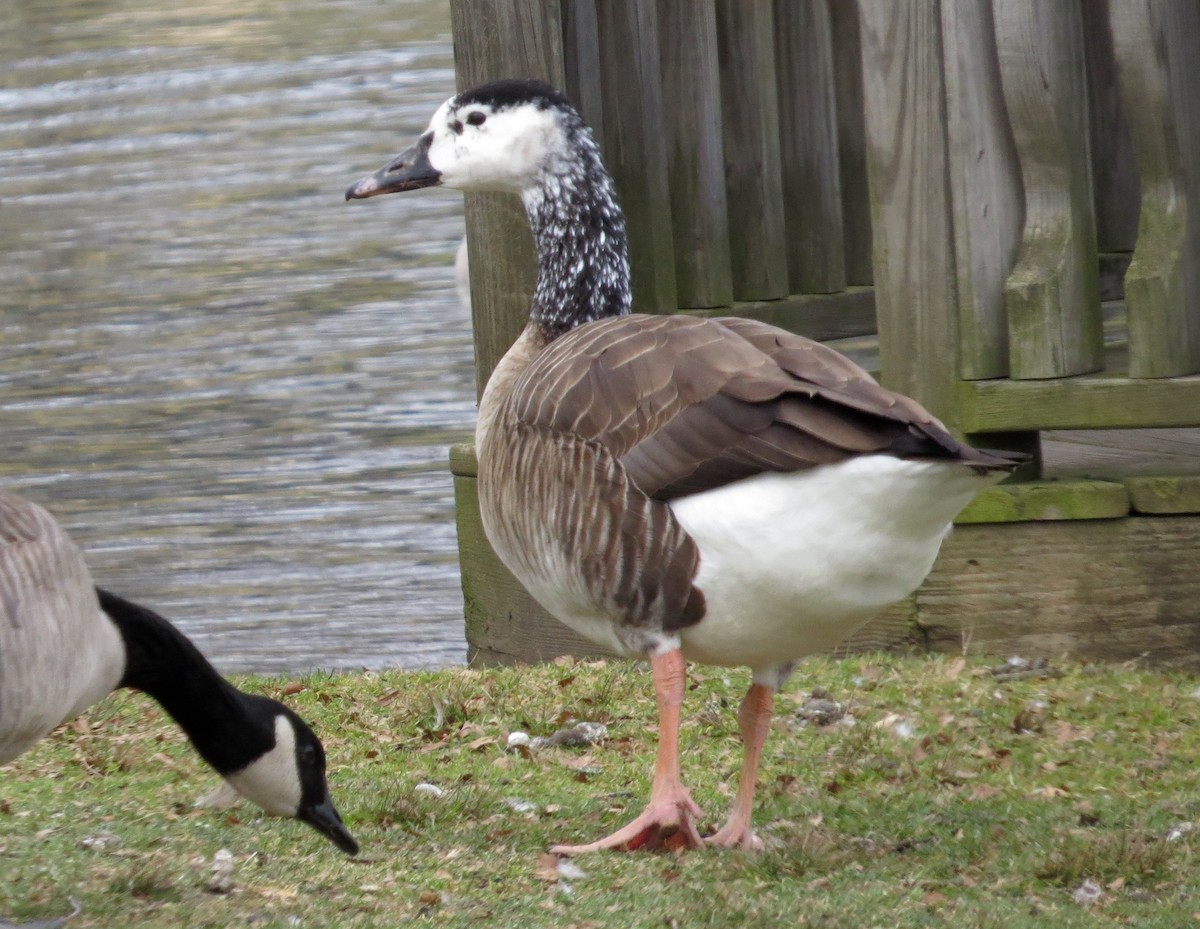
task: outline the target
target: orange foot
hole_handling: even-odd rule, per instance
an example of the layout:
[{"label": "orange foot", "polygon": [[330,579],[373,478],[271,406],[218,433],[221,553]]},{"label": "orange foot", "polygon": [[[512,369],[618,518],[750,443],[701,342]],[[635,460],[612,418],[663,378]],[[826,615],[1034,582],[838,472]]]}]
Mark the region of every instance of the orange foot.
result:
[{"label": "orange foot", "polygon": [[678,848],[700,848],[703,844],[694,823],[702,814],[684,787],[679,787],[668,795],[651,801],[642,814],[627,825],[606,837],[585,845],[556,845],[549,850],[554,854],[569,856],[605,849],[633,851],[637,849]]},{"label": "orange foot", "polygon": [[717,832],[703,840],[706,845],[712,847],[739,849],[750,852],[758,852],[763,850],[763,843],[751,829],[748,822],[742,823],[736,822],[733,816],[730,821]]}]

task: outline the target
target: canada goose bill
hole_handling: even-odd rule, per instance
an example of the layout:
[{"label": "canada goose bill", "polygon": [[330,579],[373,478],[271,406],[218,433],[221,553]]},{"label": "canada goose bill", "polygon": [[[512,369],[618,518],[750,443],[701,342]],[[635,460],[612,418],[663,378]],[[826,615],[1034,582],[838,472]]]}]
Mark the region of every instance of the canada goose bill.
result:
[{"label": "canada goose bill", "polygon": [[270,814],[299,818],[349,854],[357,854],[358,845],[342,821],[329,795],[323,746],[307,724],[289,708],[271,698],[240,692],[221,676],[186,637],[159,614],[94,585],[81,554],[58,523],[40,506],[0,489],[0,764],[10,761],[61,723],[73,718],[117,688],[128,687],[148,693],[180,725],[198,752],[234,789]]},{"label": "canada goose bill", "polygon": [[[980,491],[1011,473],[1023,456],[979,451],[957,440],[918,402],[879,386],[866,371],[827,346],[751,319],[633,314],[625,221],[595,139],[574,106],[556,89],[538,81],[507,79],[456,94],[439,108],[415,147],[351,187],[347,197],[358,198],[437,184],[455,189],[509,191],[521,196],[533,236],[539,270],[527,326],[493,372],[480,401],[476,436],[479,502],[485,531],[498,556],[534,597],[563,623],[618,653],[649,659],[658,702],[659,744],[649,803],[635,820],[595,843],[554,846],[558,854],[679,844],[759,849],[751,820],[756,775],[776,692],[804,656],[832,648],[884,608],[910,594],[925,579],[956,514]],[[751,668],[754,679],[737,715],[745,752],[737,792],[725,824],[702,840],[702,815],[682,782],[678,745],[687,661]]]}]

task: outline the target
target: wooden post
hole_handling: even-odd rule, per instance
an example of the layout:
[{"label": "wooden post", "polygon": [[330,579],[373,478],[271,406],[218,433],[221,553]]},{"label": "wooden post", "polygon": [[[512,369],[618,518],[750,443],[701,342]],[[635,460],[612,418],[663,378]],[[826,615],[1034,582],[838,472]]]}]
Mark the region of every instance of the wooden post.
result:
[{"label": "wooden post", "polygon": [[563,50],[565,76],[565,91],[576,105],[604,151],[603,94],[600,65],[598,26],[596,0],[562,0]]},{"label": "wooden post", "polygon": [[1193,0],[1113,0],[1112,25],[1122,95],[1126,104],[1142,180],[1141,215],[1136,249],[1125,278],[1130,350],[1129,374],[1133,377],[1163,377],[1200,372],[1200,133],[1200,10]]},{"label": "wooden post", "polygon": [[869,285],[873,283],[872,240],[863,117],[862,61],[857,8],[853,0],[829,0],[833,43],[833,57],[837,126],[838,160],[843,212],[846,284],[851,285]]},{"label": "wooden post", "polygon": [[639,312],[672,312],[678,309],[664,122],[656,5],[654,0],[605,0],[596,4],[604,113],[603,151],[607,166],[613,175],[626,216],[631,248],[634,307]]},{"label": "wooden post", "polygon": [[962,351],[961,376],[967,380],[1003,377],[1009,373],[1008,330],[1005,285],[1015,263],[1024,215],[1020,171],[1001,91],[990,2],[986,0],[941,0],[947,108],[948,152],[956,260],[955,264]]},{"label": "wooden post", "polygon": [[826,0],[776,0],[774,9],[781,145],[789,262],[789,281],[792,292],[829,293],[845,289],[844,234],[838,159],[831,22]]},{"label": "wooden post", "polygon": [[678,305],[682,308],[728,307],[733,302],[722,136],[721,90],[718,69],[717,23],[713,0],[658,0],[658,33],[660,44],[663,108],[666,141]]},{"label": "wooden post", "polygon": [[882,377],[888,386],[919,400],[955,429],[957,419],[956,398],[960,368],[959,330],[945,120],[941,26],[938,0],[859,0],[868,172],[874,240],[874,271]]},{"label": "wooden post", "polygon": [[733,295],[738,301],[777,300],[789,294],[779,135],[779,116],[776,80],[772,0],[717,0],[718,47],[722,101],[722,120]]},{"label": "wooden post", "polygon": [[[493,368],[526,324],[532,297],[536,264],[527,218],[518,198],[505,194],[467,194],[465,200],[468,246],[471,259],[471,291],[477,391],[481,394]],[[561,87],[565,84],[561,45],[562,30],[558,0],[450,0],[458,88],[462,90],[493,79],[521,76],[542,79]]]},{"label": "wooden post", "polygon": [[1102,252],[1132,252],[1136,243],[1140,194],[1140,184],[1134,153],[1129,122],[1124,113],[1118,88],[1113,38],[1110,27],[1110,0],[1089,0],[1081,4],[1087,72],[1089,123],[1098,250]]},{"label": "wooden post", "polygon": [[1078,0],[994,0],[994,21],[1001,79],[1025,187],[1025,227],[1017,263],[1007,283],[1011,376],[1020,379],[1063,377],[1102,369],[1103,346],[1088,140],[1082,24]]}]

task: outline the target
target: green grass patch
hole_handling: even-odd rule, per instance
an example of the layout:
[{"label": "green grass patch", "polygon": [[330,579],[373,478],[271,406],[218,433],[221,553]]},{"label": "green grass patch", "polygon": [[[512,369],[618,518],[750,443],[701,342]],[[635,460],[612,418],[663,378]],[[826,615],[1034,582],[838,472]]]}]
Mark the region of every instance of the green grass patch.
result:
[{"label": "green grass patch", "polygon": [[[246,687],[284,699],[308,719],[327,745],[335,800],[364,851],[350,860],[301,823],[269,819],[245,802],[223,810],[194,806],[217,782],[152,702],[135,694],[116,694],[0,772],[0,917],[15,921],[52,918],[82,908],[68,927],[368,927],[406,924],[585,927],[963,927],[1126,927],[1174,929],[1200,921],[1200,790],[1200,677],[1111,666],[1055,665],[1056,676],[997,677],[982,660],[873,656],[807,662],[780,697],[759,780],[756,822],[768,849],[757,857],[736,852],[601,854],[575,859],[577,871],[557,869],[548,845],[596,839],[639,812],[647,796],[654,755],[656,720],[648,670],[620,662],[566,662],[518,669],[400,672],[246,681]],[[712,829],[724,819],[741,757],[735,715],[748,675],[695,667],[685,710],[683,772]],[[514,729],[544,737],[574,720],[603,722],[609,735],[601,744],[510,753],[505,740]],[[805,724],[797,713],[817,685],[847,707],[849,716],[829,726]],[[223,847],[234,855],[232,891],[210,892],[214,855]],[[1092,903],[1076,899],[1090,881]]]}]

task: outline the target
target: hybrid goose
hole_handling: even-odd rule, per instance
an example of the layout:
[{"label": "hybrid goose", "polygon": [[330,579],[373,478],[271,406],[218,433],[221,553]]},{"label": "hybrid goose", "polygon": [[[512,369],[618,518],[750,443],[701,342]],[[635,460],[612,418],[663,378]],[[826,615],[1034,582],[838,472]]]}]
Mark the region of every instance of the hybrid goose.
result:
[{"label": "hybrid goose", "polygon": [[327,786],[323,746],[305,722],[278,701],[238,691],[220,675],[185,636],[158,614],[94,586],[83,557],[59,524],[40,506],[0,489],[0,765],[9,762],[61,723],[74,717],[118,687],[141,689],[160,703],[186,733],[198,752],[235,790],[271,814],[299,818],[351,855],[359,848],[336,811]]},{"label": "hybrid goose", "polygon": [[[691,846],[762,847],[751,826],[755,778],[776,692],[801,657],[834,646],[883,608],[911,593],[927,575],[955,515],[980,491],[1016,467],[1013,459],[962,445],[915,401],[884,389],[850,360],[818,343],[749,319],[632,315],[625,223],[593,135],[569,101],[556,89],[539,82],[508,79],[451,96],[413,146],[347,190],[347,200],[434,186],[519,193],[528,214],[539,262],[529,323],[490,377],[478,414],[479,497],[485,531],[500,558],[535,597],[559,620],[603,645],[650,661],[660,717],[657,761],[648,806],[634,821],[594,843],[555,846],[557,854],[657,845],[671,834]],[[696,826],[700,813],[680,777],[678,737],[687,661],[752,668],[753,682],[737,714],[745,751],[737,794],[725,825],[703,841]]]}]

